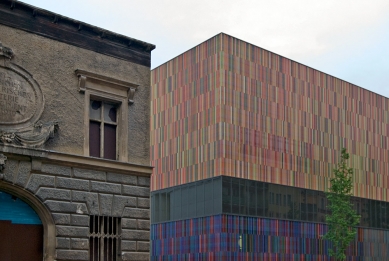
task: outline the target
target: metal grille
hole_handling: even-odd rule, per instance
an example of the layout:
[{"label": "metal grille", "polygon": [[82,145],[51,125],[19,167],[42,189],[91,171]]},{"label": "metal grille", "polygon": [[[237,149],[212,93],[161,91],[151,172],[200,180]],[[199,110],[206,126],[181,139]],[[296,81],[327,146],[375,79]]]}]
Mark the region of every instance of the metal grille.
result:
[{"label": "metal grille", "polygon": [[120,260],[120,250],[121,228],[121,219],[117,217],[97,216],[90,216],[90,228],[89,235],[90,261],[113,261]]}]

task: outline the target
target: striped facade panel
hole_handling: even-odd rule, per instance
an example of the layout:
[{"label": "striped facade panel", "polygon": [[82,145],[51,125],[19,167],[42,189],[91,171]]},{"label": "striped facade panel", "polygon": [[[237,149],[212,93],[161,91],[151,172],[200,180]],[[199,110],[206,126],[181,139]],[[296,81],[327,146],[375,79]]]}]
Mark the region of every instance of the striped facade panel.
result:
[{"label": "striped facade panel", "polygon": [[224,108],[226,157],[224,168],[224,175],[275,183],[323,191],[327,188],[332,170],[338,159],[340,148],[345,147],[351,155],[350,164],[355,172],[354,196],[388,201],[389,178],[389,100],[384,97],[285,58],[229,36],[223,34],[221,48],[221,74],[222,96]]},{"label": "striped facade panel", "polygon": [[224,34],[220,34],[151,71],[152,81],[151,155],[154,172],[152,179],[152,191],[222,175],[323,191],[327,189],[332,171],[339,158],[340,148],[345,147],[350,154],[350,165],[354,170],[354,196],[389,202],[389,99],[240,40]]},{"label": "striped facade panel", "polygon": [[220,105],[220,74],[218,70],[220,66],[220,58],[219,54],[220,46],[219,38],[213,38],[181,55],[152,71],[151,76],[152,80],[151,103],[151,164],[155,167],[151,182],[152,190],[159,189],[190,182],[222,174],[221,161],[223,150],[223,142],[222,117],[221,113],[223,109]]},{"label": "striped facade panel", "polygon": [[389,99],[328,75],[232,37],[222,34],[221,39],[221,98],[224,109],[223,118],[225,124],[224,135],[225,146],[224,175],[323,191],[327,188],[332,171],[339,158],[341,148],[346,147],[351,156],[350,165],[354,170],[354,195],[360,197],[388,201],[389,181]]},{"label": "striped facade panel", "polygon": [[[328,256],[329,242],[320,238],[326,233],[328,227],[324,224],[319,224],[251,217],[243,217],[227,215],[217,215],[215,216],[155,224],[151,227],[151,260],[272,260],[333,260]],[[347,251],[348,260],[387,260],[389,245],[389,231],[359,228],[355,242],[351,244]]]}]

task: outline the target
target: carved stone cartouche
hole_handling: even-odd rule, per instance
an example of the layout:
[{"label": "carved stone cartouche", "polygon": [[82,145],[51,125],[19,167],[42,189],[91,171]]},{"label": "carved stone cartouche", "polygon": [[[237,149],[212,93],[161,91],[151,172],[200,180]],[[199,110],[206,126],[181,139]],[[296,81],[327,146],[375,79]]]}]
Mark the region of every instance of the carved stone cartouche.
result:
[{"label": "carved stone cartouche", "polygon": [[[45,123],[38,121],[44,109],[44,97],[41,89],[38,83],[31,74],[20,66],[12,62],[5,59],[5,63],[0,63],[0,144],[10,144],[32,148],[41,147],[48,139],[53,137],[58,125],[58,121],[53,121]],[[11,48],[3,46],[0,41],[0,58],[4,59],[4,57],[10,60],[14,54]]]},{"label": "carved stone cartouche", "polygon": [[7,144],[12,144],[25,147],[34,148],[41,147],[48,139],[53,138],[56,131],[58,127],[58,121],[53,121],[45,123],[38,122],[32,127],[28,128],[15,132],[0,132],[0,143]]}]

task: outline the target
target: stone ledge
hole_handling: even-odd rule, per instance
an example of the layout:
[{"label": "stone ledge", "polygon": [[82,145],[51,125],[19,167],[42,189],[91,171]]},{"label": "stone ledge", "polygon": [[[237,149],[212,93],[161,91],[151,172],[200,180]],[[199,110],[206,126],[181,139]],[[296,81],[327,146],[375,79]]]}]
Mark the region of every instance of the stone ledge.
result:
[{"label": "stone ledge", "polygon": [[122,260],[125,261],[144,261],[149,260],[149,253],[145,253],[131,252],[123,252],[122,255]]},{"label": "stone ledge", "polygon": [[67,166],[92,170],[117,173],[127,175],[130,173],[132,175],[151,177],[153,167],[144,165],[134,164],[126,162],[110,160],[99,158],[89,157],[52,151],[31,148],[27,148],[11,145],[4,145],[0,144],[0,149],[8,158],[8,160],[15,159],[19,159],[23,156],[33,158],[39,158],[43,163],[52,164],[57,164],[61,166]]}]

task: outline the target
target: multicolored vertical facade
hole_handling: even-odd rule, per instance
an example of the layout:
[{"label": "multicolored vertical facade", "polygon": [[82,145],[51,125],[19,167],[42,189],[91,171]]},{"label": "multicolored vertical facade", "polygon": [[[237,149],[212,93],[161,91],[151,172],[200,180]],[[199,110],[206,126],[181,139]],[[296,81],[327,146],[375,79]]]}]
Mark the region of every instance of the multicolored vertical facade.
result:
[{"label": "multicolored vertical facade", "polygon": [[[178,261],[185,256],[185,260],[200,260],[209,254],[213,258],[207,260],[328,260],[327,243],[319,239],[326,228],[318,219],[293,219],[280,209],[293,201],[294,193],[279,193],[281,202],[274,194],[274,204],[279,204],[277,215],[272,214],[271,192],[263,194],[270,202],[265,212],[233,211],[235,193],[241,198],[238,204],[257,201],[248,198],[249,192],[237,192],[231,186],[231,194],[222,187],[220,204],[224,204],[226,195],[231,198],[232,211],[225,211],[224,207],[210,215],[176,215],[174,208],[176,187],[188,185],[188,195],[179,194],[183,202],[198,202],[199,193],[191,195],[190,184],[221,176],[280,185],[320,193],[327,190],[332,171],[339,158],[341,148],[345,146],[350,154],[349,164],[354,170],[354,193],[356,200],[374,201],[374,215],[360,207],[361,214],[368,219],[380,213],[374,228],[361,225],[355,245],[350,250],[350,260],[386,260],[372,254],[376,249],[381,255],[387,251],[389,242],[389,181],[389,99],[243,41],[222,33],[163,64],[152,71],[151,126],[151,158],[154,169],[152,183],[154,215],[163,210],[167,214],[161,218],[152,220],[152,260],[163,260],[168,257]],[[320,196],[311,202],[300,201],[300,194],[294,209],[313,208],[312,213],[319,213]],[[227,229],[240,229],[239,221],[229,223],[225,220],[252,220],[255,232],[231,232]],[[296,227],[312,226],[313,232],[306,235],[292,229],[292,225]],[[245,248],[245,244],[237,242],[246,240],[247,235],[253,235],[250,249]],[[262,237],[272,243],[271,247],[261,245]],[[305,238],[312,238],[307,248],[302,247]],[[265,233],[263,226],[277,226]],[[182,236],[183,225],[189,232]],[[286,224],[282,229],[275,224]],[[377,238],[364,236],[378,234]],[[160,191],[165,191],[163,200]],[[221,230],[212,233],[213,228]],[[192,224],[189,228],[182,224]],[[208,213],[202,210],[195,213]],[[193,232],[201,230],[200,235]],[[177,216],[186,218],[173,219]]]}]

